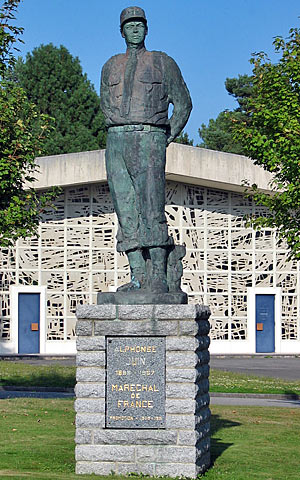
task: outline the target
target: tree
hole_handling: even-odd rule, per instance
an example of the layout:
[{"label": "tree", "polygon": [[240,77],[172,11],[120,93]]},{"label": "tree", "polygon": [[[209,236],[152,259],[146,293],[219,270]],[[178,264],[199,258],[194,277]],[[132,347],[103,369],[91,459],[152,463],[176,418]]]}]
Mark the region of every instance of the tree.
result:
[{"label": "tree", "polygon": [[249,99],[252,93],[252,77],[247,75],[239,75],[238,78],[227,78],[225,82],[225,87],[229,94],[233,96],[238,103],[238,107],[233,111],[226,110],[220,113],[216,119],[210,119],[208,125],[202,124],[199,130],[199,134],[203,141],[199,146],[203,148],[208,148],[214,150],[222,151],[239,154],[243,154],[243,149],[242,144],[235,139],[233,127],[234,123],[242,121],[250,121],[248,110]]},{"label": "tree", "polygon": [[22,43],[24,42],[18,38],[23,32],[23,28],[11,25],[10,22],[12,20],[16,20],[14,14],[20,1],[21,0],[6,0],[0,8],[0,77],[2,80],[8,68],[12,68],[15,63],[15,58],[13,54],[13,50],[18,51],[19,49],[14,45],[18,41]]},{"label": "tree", "polygon": [[177,138],[173,141],[176,143],[178,143],[186,145],[193,146],[193,139],[189,139],[188,133],[183,131],[176,137]]},{"label": "tree", "polygon": [[249,99],[247,108],[251,118],[250,122],[241,121],[235,124],[235,137],[241,144],[246,155],[253,159],[255,164],[259,165],[274,175],[272,185],[272,195],[258,191],[257,186],[253,184],[249,194],[253,195],[256,204],[266,206],[271,214],[250,219],[253,227],[266,227],[277,228],[279,237],[285,239],[290,250],[290,256],[300,260],[300,111],[300,29],[296,28],[290,30],[289,37],[285,40],[280,37],[276,37],[273,43],[276,52],[282,55],[277,63],[272,63],[264,52],[254,55],[251,61],[253,65],[253,93]]},{"label": "tree", "polygon": [[49,204],[56,192],[39,196],[33,188],[26,188],[26,184],[33,181],[36,167],[34,160],[36,156],[42,152],[42,144],[49,131],[51,121],[49,117],[38,114],[34,105],[28,101],[24,91],[12,82],[5,80],[8,71],[14,66],[15,60],[13,53],[18,37],[22,32],[22,28],[10,26],[11,21],[15,20],[15,12],[21,0],[6,0],[0,9],[0,133],[0,246],[8,247],[18,238],[34,234],[38,225],[40,214],[44,207]]},{"label": "tree", "polygon": [[233,120],[241,114],[239,112],[222,111],[216,119],[210,119],[208,125],[202,124],[199,130],[199,134],[203,141],[198,147],[214,150],[228,152],[237,154],[241,154],[243,153],[241,144],[233,139]]},{"label": "tree", "polygon": [[238,78],[227,78],[225,82],[225,87],[229,94],[234,97],[234,99],[238,102],[238,106],[236,110],[240,112],[247,113],[249,100],[252,95],[253,91],[253,80],[251,76],[245,74],[243,75],[239,75]]},{"label": "tree", "polygon": [[35,103],[40,113],[47,114],[55,118],[55,127],[45,145],[45,150],[48,155],[91,150],[105,147],[106,137],[104,117],[100,109],[100,100],[94,88],[83,72],[78,57],[74,58],[63,45],[58,48],[50,43],[34,49],[32,53],[28,53],[25,62],[20,58],[14,68],[13,77],[26,92],[29,100]]}]

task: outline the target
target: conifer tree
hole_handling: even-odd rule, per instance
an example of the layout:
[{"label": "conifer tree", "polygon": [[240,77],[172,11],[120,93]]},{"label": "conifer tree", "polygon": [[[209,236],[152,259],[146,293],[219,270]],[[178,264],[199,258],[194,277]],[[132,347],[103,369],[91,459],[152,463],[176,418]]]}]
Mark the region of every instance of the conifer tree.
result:
[{"label": "conifer tree", "polygon": [[220,112],[216,119],[210,119],[208,125],[202,124],[199,130],[199,134],[202,141],[198,146],[209,149],[239,154],[243,154],[243,147],[240,141],[234,138],[234,128],[235,123],[243,121],[248,123],[251,121],[248,110],[249,98],[253,92],[252,77],[247,75],[240,75],[236,78],[227,78],[225,82],[225,87],[228,93],[237,101],[238,105],[234,111],[227,110]]},{"label": "conifer tree", "polygon": [[25,91],[29,100],[35,103],[40,113],[47,114],[55,119],[55,127],[45,145],[45,151],[47,155],[93,150],[105,147],[106,134],[104,118],[99,105],[99,98],[93,86],[83,72],[78,58],[72,56],[64,46],[57,47],[52,44],[47,44],[34,49],[32,53],[28,53],[25,61],[19,58],[14,70],[14,78]]}]

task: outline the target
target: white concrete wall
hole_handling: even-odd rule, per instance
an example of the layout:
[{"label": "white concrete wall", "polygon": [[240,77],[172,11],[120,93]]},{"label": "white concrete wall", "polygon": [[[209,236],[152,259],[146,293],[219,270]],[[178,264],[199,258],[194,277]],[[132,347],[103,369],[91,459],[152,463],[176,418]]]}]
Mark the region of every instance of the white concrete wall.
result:
[{"label": "white concrete wall", "polygon": [[[232,198],[228,212],[224,214],[224,206],[218,210],[218,195],[216,190],[216,201],[197,205],[189,205],[187,198],[173,207],[172,202],[167,206],[173,222],[170,230],[178,229],[181,242],[190,234],[186,230],[205,230],[204,247],[190,245],[188,249],[204,249],[207,257],[217,254],[215,264],[220,263],[221,256],[227,255],[229,264],[233,261],[232,256],[236,254],[247,257],[251,251],[251,267],[241,266],[241,276],[245,273],[252,275],[254,288],[256,276],[263,272],[272,275],[282,276],[282,269],[285,276],[281,281],[286,284],[283,289],[283,294],[287,297],[290,280],[288,276],[298,275],[298,293],[293,295],[299,298],[300,280],[300,271],[291,266],[283,270],[276,252],[274,237],[271,247],[263,244],[266,239],[256,248],[255,232],[253,232],[253,249],[243,246],[242,237],[242,225],[234,223],[234,216],[240,216],[250,207],[236,201],[237,194],[229,192],[243,192],[242,182],[248,178],[250,184],[255,183],[263,190],[267,191],[271,176],[268,172],[254,165],[253,161],[243,156],[214,151],[172,143],[167,150],[167,160],[166,173],[167,179],[179,182],[175,196],[178,201],[178,190],[183,189],[183,183],[190,185],[198,185],[192,190],[218,189],[221,196],[227,190],[226,196]],[[92,202],[97,188],[105,188],[102,184],[106,182],[105,159],[105,150],[37,158],[40,169],[35,186],[39,189],[45,189],[55,185],[66,187],[65,206],[59,205],[54,222],[50,214],[41,228],[38,244],[17,244],[18,265],[22,265],[20,272],[24,266],[28,276],[34,275],[34,262],[38,264],[42,270],[52,269],[51,251],[47,252],[44,245],[48,245],[53,231],[54,238],[60,235],[68,245],[58,243],[57,251],[64,250],[65,262],[70,248],[75,250],[76,246],[70,247],[69,230],[78,229],[79,248],[92,250],[93,239],[100,226],[92,216],[97,213],[97,205]],[[247,340],[227,340],[213,339],[211,347],[211,353],[255,353],[253,309],[250,302],[248,306],[248,329],[249,335]],[[205,270],[192,264],[188,268],[188,274],[194,274],[192,289],[194,301],[212,304],[212,296],[206,285],[204,292],[198,288],[199,279],[195,277],[206,276],[209,269],[206,264]],[[75,342],[65,338],[61,340],[44,341],[43,353],[61,354],[75,353]],[[208,241],[215,235],[216,241],[223,242],[222,238],[216,234],[223,229],[228,232],[228,251],[232,242],[231,237],[241,231],[241,240],[240,245],[231,249],[231,253]],[[300,334],[298,330],[298,340],[277,340],[276,349],[276,353],[300,353]],[[16,353],[18,348],[13,334],[11,341],[0,341],[0,353]],[[194,214],[199,215],[199,221],[189,227],[182,223],[183,213],[189,217],[187,210],[191,207]],[[85,199],[76,203],[74,199],[77,194],[73,186],[80,186],[79,190],[90,190],[88,204]],[[280,337],[280,315],[277,310],[276,325],[277,339]],[[268,262],[280,265],[274,271],[267,271]],[[111,235],[115,236],[115,222],[111,213]],[[74,207],[78,218],[78,225],[71,220]],[[262,260],[259,266],[258,256],[269,255],[268,261]],[[93,291],[85,301],[94,303]],[[46,285],[39,270],[39,285]],[[210,266],[213,274],[218,274],[217,267]],[[216,296],[227,295],[228,291],[218,292]],[[86,230],[91,241],[86,246]],[[119,265],[113,273],[116,282]],[[121,271],[124,262],[119,259]],[[219,271],[219,277],[228,273]],[[271,285],[266,280],[265,289]],[[80,294],[76,291],[74,296],[79,298]],[[277,290],[277,302],[281,300]],[[54,245],[50,245],[50,250],[54,251]],[[278,255],[286,255],[284,250]],[[226,217],[227,227],[223,225]],[[82,192],[82,198],[88,194]],[[110,228],[110,221],[105,228]],[[186,279],[186,284],[193,281]],[[67,193],[73,189],[75,193]],[[69,293],[64,291],[64,297]],[[50,298],[51,290],[47,294]],[[54,256],[53,261],[58,261]],[[79,215],[81,209],[83,213]]]},{"label": "white concrete wall", "polygon": [[[271,174],[259,166],[255,166],[252,160],[243,156],[172,143],[167,150],[166,179],[171,180],[240,192],[244,191],[243,181],[248,180],[250,184],[256,183],[261,190],[269,191],[269,183],[272,178]],[[37,163],[39,167],[39,172],[36,176],[37,180],[34,185],[36,189],[43,189],[53,186],[66,186],[102,182],[106,182],[105,155],[105,150],[97,150],[97,151],[74,153],[37,158]]]}]

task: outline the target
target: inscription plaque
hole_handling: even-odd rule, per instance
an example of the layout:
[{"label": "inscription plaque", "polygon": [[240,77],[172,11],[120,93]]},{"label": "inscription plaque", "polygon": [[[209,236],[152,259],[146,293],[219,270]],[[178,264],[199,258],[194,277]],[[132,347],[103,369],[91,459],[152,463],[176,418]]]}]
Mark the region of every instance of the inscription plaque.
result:
[{"label": "inscription plaque", "polygon": [[147,428],[165,428],[165,337],[107,337],[107,357],[106,362],[107,366],[106,389],[106,428],[124,428],[128,429]]}]

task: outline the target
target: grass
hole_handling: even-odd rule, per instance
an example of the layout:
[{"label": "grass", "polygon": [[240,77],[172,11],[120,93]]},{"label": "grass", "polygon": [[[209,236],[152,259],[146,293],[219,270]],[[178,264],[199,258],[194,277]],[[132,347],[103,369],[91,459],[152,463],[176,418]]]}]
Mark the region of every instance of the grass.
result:
[{"label": "grass", "polygon": [[252,407],[233,407],[215,406],[211,409],[213,413],[212,434],[212,447],[213,467],[203,478],[213,480],[299,480],[299,455],[300,441],[297,431],[300,424],[300,411],[296,409]]},{"label": "grass", "polygon": [[[300,410],[283,408],[242,407],[212,406],[212,454],[213,466],[201,479],[210,480],[299,480],[299,457],[300,441],[298,432],[300,428]],[[0,479],[8,479],[70,480],[78,478],[74,473],[74,420],[73,401],[69,399],[59,399],[51,400],[27,398],[29,399],[18,399],[0,400]],[[105,477],[83,475],[79,479],[100,479]],[[112,476],[105,478],[122,480],[127,477]]]},{"label": "grass", "polygon": [[287,381],[282,379],[257,376],[223,371],[219,370],[211,369],[210,374],[210,392],[237,393],[247,393],[270,394],[293,394],[300,395],[300,381]]},{"label": "grass", "polygon": [[67,388],[74,387],[75,383],[76,370],[76,366],[49,365],[45,366],[28,364],[18,361],[17,362],[11,361],[0,361],[0,385],[5,386],[39,386]]},{"label": "grass", "polygon": [[[20,362],[6,361],[0,361],[0,385],[5,386],[11,385],[24,386],[70,387],[74,387],[75,383],[75,367],[57,365],[45,366],[31,365]],[[235,393],[296,394],[300,395],[300,381],[287,381],[280,379],[268,378],[211,369],[210,376],[210,392],[214,392]]]}]

